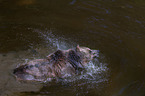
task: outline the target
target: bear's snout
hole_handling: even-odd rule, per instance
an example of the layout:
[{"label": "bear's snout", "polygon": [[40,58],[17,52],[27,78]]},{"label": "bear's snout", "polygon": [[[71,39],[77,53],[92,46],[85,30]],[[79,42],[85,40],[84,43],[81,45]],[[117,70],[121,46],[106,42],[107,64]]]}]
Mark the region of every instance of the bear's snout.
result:
[{"label": "bear's snout", "polygon": [[93,57],[94,58],[100,57],[99,56],[99,50],[94,50],[92,51]]}]

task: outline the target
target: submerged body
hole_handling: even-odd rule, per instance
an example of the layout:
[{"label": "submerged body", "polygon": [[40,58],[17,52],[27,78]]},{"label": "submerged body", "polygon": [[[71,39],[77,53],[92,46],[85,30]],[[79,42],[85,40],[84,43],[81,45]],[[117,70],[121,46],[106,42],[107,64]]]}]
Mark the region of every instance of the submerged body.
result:
[{"label": "submerged body", "polygon": [[13,72],[18,80],[29,80],[40,81],[44,81],[48,79],[49,77],[50,79],[57,78],[63,78],[67,76],[71,76],[76,74],[80,71],[87,67],[87,64],[96,57],[98,57],[98,50],[92,50],[86,47],[81,47],[77,46],[76,49],[62,50],[58,50],[55,52],[49,55],[48,55],[46,59],[36,59],[29,62],[20,66],[13,70],[15,71]]}]

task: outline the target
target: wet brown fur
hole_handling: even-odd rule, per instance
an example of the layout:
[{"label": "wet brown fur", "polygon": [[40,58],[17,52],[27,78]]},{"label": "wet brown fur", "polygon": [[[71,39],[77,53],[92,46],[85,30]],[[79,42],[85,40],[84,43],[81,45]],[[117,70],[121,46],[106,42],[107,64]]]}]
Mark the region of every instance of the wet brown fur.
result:
[{"label": "wet brown fur", "polygon": [[81,69],[85,68],[85,67],[89,61],[93,59],[94,53],[90,53],[91,49],[84,47],[84,48],[77,46],[76,49],[62,50],[58,50],[55,52],[49,55],[48,55],[46,59],[36,59],[31,61],[26,64],[20,66],[15,69],[13,73],[14,73],[17,79],[22,80],[34,80],[39,81],[46,80],[48,78],[62,78],[66,76],[67,75],[74,75]]}]

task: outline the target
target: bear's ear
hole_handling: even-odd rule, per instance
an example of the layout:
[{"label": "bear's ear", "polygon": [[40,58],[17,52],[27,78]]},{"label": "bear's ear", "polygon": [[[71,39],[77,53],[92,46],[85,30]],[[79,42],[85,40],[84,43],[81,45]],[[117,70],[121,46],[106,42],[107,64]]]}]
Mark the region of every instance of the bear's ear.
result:
[{"label": "bear's ear", "polygon": [[77,52],[81,51],[80,50],[79,44],[78,46],[77,44],[76,51]]},{"label": "bear's ear", "polygon": [[51,55],[53,54],[46,56],[47,60],[51,60]]}]

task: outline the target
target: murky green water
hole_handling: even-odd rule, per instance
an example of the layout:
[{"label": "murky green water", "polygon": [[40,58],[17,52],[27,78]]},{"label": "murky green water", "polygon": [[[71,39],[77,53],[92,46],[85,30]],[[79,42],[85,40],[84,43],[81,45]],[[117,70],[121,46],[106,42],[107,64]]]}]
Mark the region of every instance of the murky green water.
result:
[{"label": "murky green water", "polygon": [[[145,94],[145,50],[145,0],[135,0],[134,1],[128,0],[62,0],[0,0],[0,95],[5,96],[144,96]],[[12,73],[13,69],[18,65],[32,59],[39,58],[43,58],[50,53],[55,51],[58,49],[66,49],[75,47],[78,43],[81,46],[85,46],[94,49],[99,49],[102,54],[100,64],[96,69],[98,71],[93,71],[89,70],[92,76],[88,77],[90,75],[85,75],[87,77],[83,78],[78,77],[77,79],[70,81],[70,79],[66,80],[42,83],[34,82],[20,82],[15,79]]]}]

